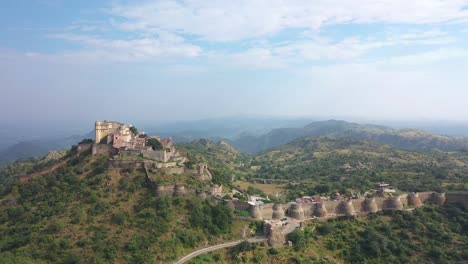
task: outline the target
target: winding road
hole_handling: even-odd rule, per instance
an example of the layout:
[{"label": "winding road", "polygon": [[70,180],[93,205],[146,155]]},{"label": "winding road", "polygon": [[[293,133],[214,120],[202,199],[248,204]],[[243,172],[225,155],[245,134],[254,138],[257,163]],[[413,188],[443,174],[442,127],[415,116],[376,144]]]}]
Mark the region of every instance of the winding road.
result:
[{"label": "winding road", "polygon": [[[176,262],[173,264],[181,264],[186,262],[197,256],[213,251],[225,248],[232,247],[233,247],[239,244],[245,240],[238,240],[236,241],[230,242],[213,246],[205,248],[192,252]],[[246,240],[250,243],[256,243],[265,241],[268,239],[265,237],[255,237]]]},{"label": "winding road", "polygon": [[[236,241],[230,242],[209,247],[198,250],[191,253],[182,258],[173,264],[181,264],[186,262],[197,256],[213,251],[225,248],[232,247],[233,247],[239,244],[245,240],[238,240]],[[300,221],[288,217],[288,223],[282,231],[282,234],[286,235],[292,232],[297,228],[300,227]],[[255,243],[262,242],[267,240],[267,238],[263,236],[259,237],[257,237],[251,238],[246,240],[250,243]]]}]

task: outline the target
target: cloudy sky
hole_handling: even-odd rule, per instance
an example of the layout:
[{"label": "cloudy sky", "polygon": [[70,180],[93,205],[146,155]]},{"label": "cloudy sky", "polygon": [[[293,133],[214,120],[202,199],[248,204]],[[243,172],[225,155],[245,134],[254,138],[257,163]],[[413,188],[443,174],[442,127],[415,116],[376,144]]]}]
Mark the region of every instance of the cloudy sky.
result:
[{"label": "cloudy sky", "polygon": [[60,0],[4,0],[0,5],[0,120],[5,124],[13,122],[64,122],[68,119],[80,124],[98,119],[111,119],[144,121],[178,119],[194,119],[235,115],[353,117],[389,119],[429,119],[468,120],[468,0],[299,0],[179,0],[141,1],[101,0],[78,1]]}]

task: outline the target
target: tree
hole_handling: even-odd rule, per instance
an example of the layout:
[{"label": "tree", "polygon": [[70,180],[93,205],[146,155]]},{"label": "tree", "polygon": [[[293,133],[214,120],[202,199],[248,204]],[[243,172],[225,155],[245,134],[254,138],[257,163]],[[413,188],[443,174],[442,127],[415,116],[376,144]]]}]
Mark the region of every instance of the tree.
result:
[{"label": "tree", "polygon": [[137,135],[138,135],[138,129],[136,127],[132,126],[131,128],[130,126],[130,130],[132,134]]},{"label": "tree", "polygon": [[162,144],[158,139],[154,138],[151,138],[147,140],[147,145],[152,147],[153,150],[161,150],[163,149],[163,145]]}]

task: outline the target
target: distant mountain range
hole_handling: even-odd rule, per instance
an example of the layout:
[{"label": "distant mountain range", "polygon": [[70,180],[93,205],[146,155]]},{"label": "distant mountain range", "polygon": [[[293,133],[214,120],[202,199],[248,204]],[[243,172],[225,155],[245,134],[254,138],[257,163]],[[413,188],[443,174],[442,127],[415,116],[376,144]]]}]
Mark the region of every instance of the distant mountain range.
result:
[{"label": "distant mountain range", "polygon": [[0,163],[3,163],[17,160],[19,159],[32,157],[45,155],[52,150],[59,150],[66,149],[76,144],[86,138],[94,138],[94,131],[93,131],[85,135],[77,135],[66,137],[60,138],[62,137],[55,138],[41,139],[26,141],[22,141],[8,147],[0,151]]},{"label": "distant mountain range", "polygon": [[[389,127],[377,125],[350,123],[345,121],[333,120],[313,122],[305,126],[308,122],[304,119],[285,120],[281,119],[257,119],[239,119],[224,119],[212,121],[207,120],[188,123],[184,126],[175,124],[160,127],[146,128],[148,133],[165,137],[171,137],[177,142],[190,142],[197,139],[224,140],[228,142],[239,150],[246,153],[257,153],[286,144],[298,138],[316,136],[328,136],[367,139],[384,143],[400,148],[413,150],[438,149],[447,151],[468,150],[468,139],[463,137],[439,135],[415,129],[394,129]],[[49,151],[67,148],[86,138],[94,138],[94,132],[83,135],[78,135],[67,137],[59,137],[18,142],[8,147],[0,148],[0,163],[12,161],[23,158],[44,155]],[[259,131],[270,131],[263,134]],[[284,128],[274,128],[275,126]]]},{"label": "distant mountain range", "polygon": [[380,142],[394,146],[399,148],[415,150],[422,149],[438,149],[448,151],[468,150],[468,139],[462,137],[446,136],[434,134],[420,130],[414,129],[393,129],[388,127],[375,125],[350,123],[345,121],[334,120],[314,122],[302,128],[286,128],[274,129],[266,134],[258,136],[246,134],[245,133],[230,141],[231,144],[241,151],[249,153],[255,153],[283,145],[296,139],[301,137],[322,136],[345,137],[350,138],[367,139]]}]

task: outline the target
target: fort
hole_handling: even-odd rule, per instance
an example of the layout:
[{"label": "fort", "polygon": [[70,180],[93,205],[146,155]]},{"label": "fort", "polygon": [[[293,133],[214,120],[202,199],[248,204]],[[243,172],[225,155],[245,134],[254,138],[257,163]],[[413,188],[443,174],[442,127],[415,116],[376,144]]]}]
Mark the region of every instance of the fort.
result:
[{"label": "fort", "polygon": [[95,144],[93,145],[92,152],[93,155],[100,154],[109,154],[121,157],[140,157],[165,162],[172,160],[177,161],[182,161],[183,159],[179,154],[173,143],[172,138],[162,139],[158,136],[149,136],[144,133],[137,130],[134,126],[117,122],[104,120],[104,121],[95,121]]}]

